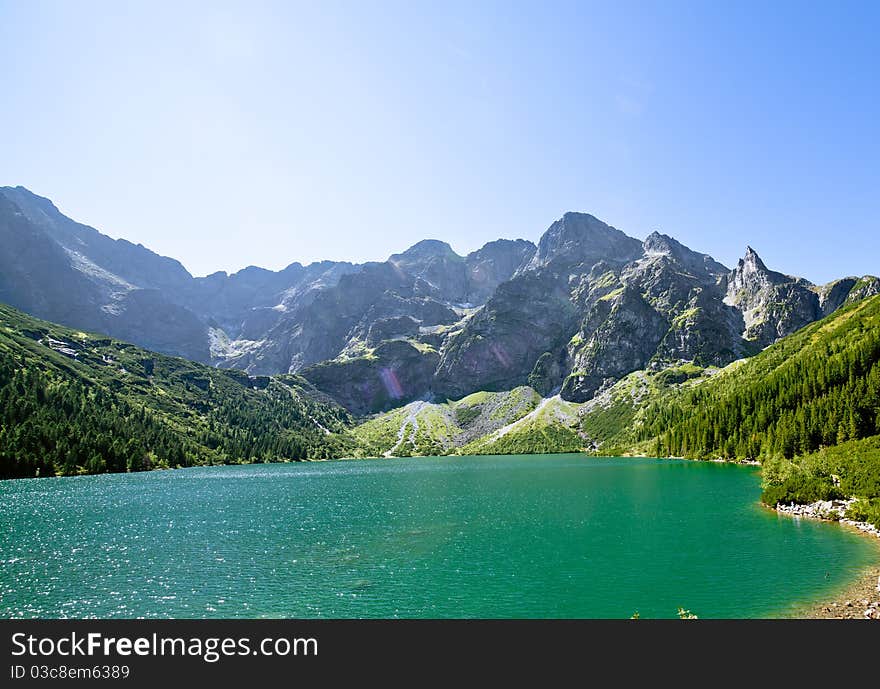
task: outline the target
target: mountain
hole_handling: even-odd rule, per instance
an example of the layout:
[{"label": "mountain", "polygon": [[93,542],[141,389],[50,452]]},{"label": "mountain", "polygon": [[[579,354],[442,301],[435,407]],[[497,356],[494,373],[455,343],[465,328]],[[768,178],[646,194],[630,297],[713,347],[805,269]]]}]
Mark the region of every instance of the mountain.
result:
[{"label": "mountain", "polygon": [[353,264],[326,261],[271,271],[252,266],[231,275],[221,272],[195,279],[179,263],[124,240],[113,240],[62,215],[51,202],[17,186],[0,190],[0,299],[32,314],[76,328],[104,332],[147,348],[254,375],[297,373],[358,415],[372,414],[419,401],[459,399],[478,391],[507,392],[528,385],[544,398],[559,395],[561,402],[580,404],[598,398],[635,371],[659,372],[689,364],[702,368],[722,366],[757,353],[774,342],[856,300],[880,293],[880,278],[846,277],[823,286],[770,270],[750,246],[733,270],[657,231],[641,242],[587,213],[567,212],[544,232],[537,245],[523,240],[496,240],[463,257],[440,239],[425,239],[379,263]]},{"label": "mountain", "polygon": [[803,279],[769,271],[751,247],[732,272],[709,256],[692,251],[669,236],[654,232],[641,243],[587,214],[568,213],[547,230],[529,264],[496,290],[485,306],[443,345],[434,391],[454,399],[477,389],[503,390],[528,383],[545,396],[558,389],[564,401],[585,402],[633,371],[649,368],[658,370],[689,361],[701,366],[722,366],[738,358],[754,354],[774,341],[831,312],[849,299],[880,292],[878,278],[846,279],[820,289]]},{"label": "mountain", "polygon": [[18,187],[0,189],[0,238],[3,248],[0,252],[0,300],[40,317],[75,327],[110,333],[121,338],[136,340],[142,345],[159,351],[175,353],[197,361],[206,361],[209,357],[207,329],[194,313],[168,297],[192,279],[178,262],[158,256],[143,247],[123,240],[113,240],[62,215],[50,201]]},{"label": "mountain", "polygon": [[434,402],[417,401],[362,423],[354,431],[363,453],[420,454],[588,451],[609,455],[628,454],[736,459],[786,459],[845,442],[880,435],[880,295],[850,302],[823,319],[785,337],[754,356],[721,367],[702,367],[690,362],[658,370],[650,368],[631,372],[588,402],[568,402],[559,394],[544,398],[529,386],[508,391],[475,393],[456,401]]},{"label": "mountain", "polygon": [[497,240],[466,256],[458,256],[446,243],[427,239],[384,262],[359,265],[325,261],[304,266],[296,262],[277,272],[251,266],[231,275],[221,272],[195,279],[179,263],[124,240],[114,240],[66,217],[49,201],[21,187],[0,188],[0,270],[0,299],[35,315],[74,327],[102,331],[164,353],[183,356],[195,361],[262,374],[293,372],[338,357],[348,360],[384,332],[387,340],[400,339],[393,326],[405,317],[416,320],[421,338],[436,343],[438,331],[461,320],[464,314],[480,305],[531,256],[536,248],[528,241]]},{"label": "mountain", "polygon": [[[875,521],[880,493],[873,467],[880,439],[880,295],[847,303],[832,314],[784,338],[749,359],[738,360],[721,369],[687,363],[664,369],[634,371],[586,403],[566,401],[558,394],[546,398],[527,385],[500,392],[479,391],[454,402],[414,401],[353,427],[348,411],[302,377],[287,374],[266,377],[215,368],[153,352],[101,335],[94,335],[40,320],[0,304],[0,474],[4,477],[125,471],[206,463],[359,456],[430,454],[479,454],[584,451],[606,454],[630,453],[701,458],[759,458],[767,466],[765,500],[802,502],[845,493],[862,498],[859,508]],[[356,359],[350,372],[354,390],[359,380]],[[410,347],[399,340],[381,346]],[[402,384],[386,378],[389,391]]]},{"label": "mountain", "polygon": [[240,371],[226,371],[149,351],[103,335],[94,335],[37,319],[0,304],[0,478],[125,471],[203,464],[324,458],[348,454],[349,413],[297,376],[251,377]]}]

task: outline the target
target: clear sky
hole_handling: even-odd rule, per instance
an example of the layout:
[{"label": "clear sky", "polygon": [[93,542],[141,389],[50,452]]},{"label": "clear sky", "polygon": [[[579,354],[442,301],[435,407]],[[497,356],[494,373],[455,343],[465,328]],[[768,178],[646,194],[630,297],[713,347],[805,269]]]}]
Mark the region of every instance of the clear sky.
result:
[{"label": "clear sky", "polygon": [[0,0],[0,129],[0,184],[21,185],[50,198],[72,218],[179,259],[196,275],[254,265],[276,269],[296,260],[381,260],[423,238],[444,238],[461,254],[499,237],[536,239],[566,210],[584,210],[641,239],[655,228],[732,266],[751,243],[770,267],[821,282],[847,274],[880,273],[880,48],[880,3],[749,2],[352,2],[35,2]]}]

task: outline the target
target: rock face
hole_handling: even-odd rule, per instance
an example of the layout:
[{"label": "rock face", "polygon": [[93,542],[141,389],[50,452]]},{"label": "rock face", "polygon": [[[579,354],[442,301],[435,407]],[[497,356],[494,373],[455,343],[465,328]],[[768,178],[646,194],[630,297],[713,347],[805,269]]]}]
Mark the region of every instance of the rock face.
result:
[{"label": "rock face", "polygon": [[858,281],[858,278],[850,277],[834,281],[820,288],[818,292],[819,307],[823,316],[828,315],[836,310],[844,304]]},{"label": "rock face", "polygon": [[366,356],[324,362],[302,370],[301,375],[318,388],[328,394],[355,414],[365,414],[383,411],[407,403],[425,395],[431,386],[431,382],[439,357],[434,350],[421,350],[409,342],[398,340],[384,342]]},{"label": "rock face", "polygon": [[527,267],[532,270],[550,267],[563,269],[567,266],[590,266],[600,261],[621,265],[636,259],[641,252],[641,243],[588,214],[569,212],[552,224],[540,239],[537,250]]},{"label": "rock face", "polygon": [[[541,356],[558,351],[570,339],[577,325],[579,308],[573,299],[572,283],[599,263],[619,269],[639,256],[642,244],[589,214],[567,213],[544,233],[532,258],[507,283],[500,285],[483,309],[465,323],[461,331],[450,337],[443,349],[437,373],[437,390],[454,398],[479,389],[502,390],[525,384]],[[542,368],[534,376],[547,378],[541,383],[542,388],[553,387],[554,382]]]},{"label": "rock face", "polygon": [[562,388],[562,399],[581,402],[588,401],[604,384],[611,384],[628,373],[645,367],[671,325],[663,315],[649,304],[641,293],[633,285],[626,285],[599,299],[582,322],[578,335],[580,342],[569,345],[568,352],[573,364]]},{"label": "rock face", "polygon": [[468,255],[465,260],[467,267],[467,292],[465,302],[473,304],[484,304],[495,292],[499,285],[506,281],[535,255],[536,247],[532,243],[521,239],[513,240],[501,239],[486,244],[480,249]]},{"label": "rock face", "polygon": [[443,346],[436,378],[436,388],[440,394],[455,398],[477,390],[506,390],[523,384],[539,357],[546,351],[553,349],[565,340],[575,321],[576,313],[564,290],[553,275],[540,271],[527,271],[502,285],[484,307],[465,322],[461,330],[449,336]]},{"label": "rock face", "polygon": [[587,401],[599,390],[631,372],[646,367],[652,362],[658,365],[690,359],[703,364],[721,364],[733,359],[742,348],[737,346],[731,324],[736,317],[725,309],[719,298],[719,285],[729,271],[710,257],[690,250],[668,236],[653,232],[642,245],[642,256],[618,270],[604,263],[578,285],[578,296],[584,315],[578,331],[567,346],[568,359],[572,362],[571,371],[562,388],[563,397],[572,401]]},{"label": "rock face", "polygon": [[40,317],[69,326],[115,335],[161,352],[176,354],[198,361],[206,361],[209,355],[206,327],[195,314],[166,297],[191,278],[179,263],[156,255],[140,246],[121,240],[113,240],[88,227],[74,222],[62,215],[52,203],[20,187],[0,190],[0,273],[0,300]]},{"label": "rock face", "polygon": [[705,254],[695,252],[666,235],[654,232],[641,244],[589,215],[570,213],[551,225],[540,241],[535,256],[444,344],[433,390],[453,398],[478,389],[499,390],[527,383],[546,396],[559,389],[564,400],[583,403],[630,372],[645,368],[660,369],[690,360],[702,366],[721,366],[753,353],[840,307],[843,303],[877,293],[877,278],[848,278],[821,288],[806,281],[769,270],[751,247],[745,256],[732,271]]},{"label": "rock face", "polygon": [[872,276],[865,276],[856,281],[846,298],[844,303],[850,303],[871,297],[880,294],[880,278]]},{"label": "rock face", "polygon": [[252,266],[231,275],[222,272],[194,279],[180,263],[123,240],[113,240],[66,217],[49,201],[20,187],[0,189],[0,300],[36,315],[78,328],[104,332],[149,348],[257,375],[297,372],[357,413],[378,411],[421,398],[458,398],[477,390],[502,391],[529,384],[544,395],[582,403],[634,370],[660,369],[686,361],[717,367],[746,356],[853,301],[880,294],[880,279],[847,277],[823,286],[770,270],[751,247],[733,270],[657,231],[641,242],[587,213],[567,213],[549,226],[537,245],[523,240],[497,240],[463,257],[442,240],[426,239],[384,261],[359,265],[326,261],[271,271]]},{"label": "rock face", "polygon": [[801,278],[794,278],[769,270],[753,249],[748,247],[745,255],[729,277],[725,303],[734,306],[742,312],[745,326],[743,337],[765,346],[823,316],[818,292],[811,283]]}]

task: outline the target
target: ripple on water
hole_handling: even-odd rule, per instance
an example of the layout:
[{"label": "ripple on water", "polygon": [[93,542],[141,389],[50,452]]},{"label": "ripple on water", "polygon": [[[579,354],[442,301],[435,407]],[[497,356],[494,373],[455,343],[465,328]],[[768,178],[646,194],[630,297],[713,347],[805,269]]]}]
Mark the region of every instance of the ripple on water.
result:
[{"label": "ripple on water", "polygon": [[864,540],[833,525],[781,519],[755,505],[759,490],[756,472],[748,468],[684,462],[552,455],[521,457],[439,458],[201,468],[141,474],[0,481],[0,615],[17,617],[628,617],[637,609],[643,617],[672,616],[680,605],[704,617],[763,616],[789,609],[793,601],[819,599],[870,563],[875,551]]}]

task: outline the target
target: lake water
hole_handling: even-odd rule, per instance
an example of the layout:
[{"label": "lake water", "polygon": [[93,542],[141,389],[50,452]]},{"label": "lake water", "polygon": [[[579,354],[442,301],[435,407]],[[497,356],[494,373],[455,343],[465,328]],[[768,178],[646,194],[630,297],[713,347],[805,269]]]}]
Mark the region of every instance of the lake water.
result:
[{"label": "lake water", "polygon": [[874,543],[837,525],[794,520],[758,506],[759,476],[755,468],[681,461],[641,459],[599,459],[576,455],[455,457],[219,467],[85,477],[0,481],[0,617],[591,617],[673,617],[680,605],[703,617],[782,616],[798,605],[821,599],[849,581],[878,556]]}]

